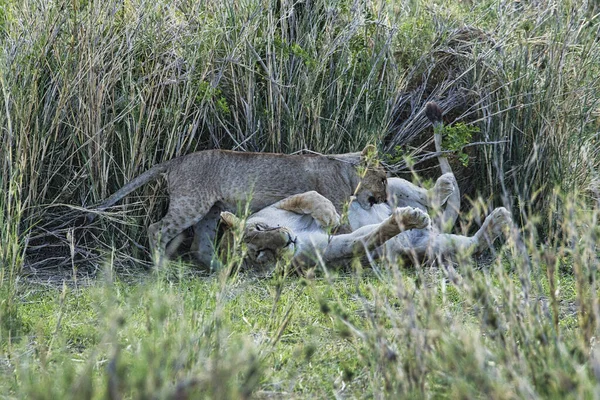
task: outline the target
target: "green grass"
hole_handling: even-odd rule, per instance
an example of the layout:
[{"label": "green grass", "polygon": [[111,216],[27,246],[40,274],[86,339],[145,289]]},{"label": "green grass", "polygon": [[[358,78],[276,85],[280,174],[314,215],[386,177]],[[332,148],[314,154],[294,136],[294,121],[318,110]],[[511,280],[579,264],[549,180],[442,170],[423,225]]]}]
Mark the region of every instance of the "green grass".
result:
[{"label": "green grass", "polygon": [[[276,397],[423,398],[593,398],[598,392],[600,307],[598,303],[599,231],[597,200],[589,189],[599,178],[600,59],[598,6],[592,2],[460,1],[243,1],[0,0],[0,398],[261,398]],[[363,270],[318,272],[315,280],[295,277],[208,276],[175,262],[160,277],[150,272],[145,227],[162,216],[167,202],[162,183],[146,185],[89,226],[82,222],[85,212],[151,165],[194,151],[212,148],[289,153],[304,150],[332,153],[358,150],[375,142],[392,172],[411,175],[407,163],[427,182],[438,175],[428,160],[432,131],[421,111],[428,100],[436,100],[445,111],[445,124],[455,126],[454,137],[445,138],[464,198],[463,204],[487,204],[461,216],[461,225],[469,226],[492,206],[509,207],[520,230],[511,233],[506,246],[479,265],[467,262],[423,268],[381,265]]]},{"label": "green grass", "polygon": [[[557,387],[548,387],[534,380],[544,371],[529,370],[544,366],[547,374],[560,373],[560,368],[586,368],[565,352],[579,351],[578,329],[571,296],[575,281],[572,274],[561,274],[561,334],[528,344],[506,347],[513,340],[528,340],[533,333],[551,334],[552,319],[538,307],[538,300],[548,299],[546,290],[529,292],[530,304],[499,294],[504,290],[519,298],[525,293],[517,272],[503,263],[486,270],[463,269],[464,275],[475,274],[472,281],[453,284],[441,270],[403,271],[399,276],[385,270],[378,276],[371,271],[335,273],[313,279],[246,276],[202,278],[185,272],[179,278],[139,277],[134,281],[97,280],[91,287],[44,287],[33,284],[23,285],[18,307],[21,323],[18,335],[3,342],[3,366],[0,385],[5,396],[34,398],[79,397],[84,392],[101,399],[112,389],[127,397],[173,397],[178,386],[204,396],[221,398],[271,394],[317,397],[347,396],[366,397],[402,393],[416,396],[499,395],[510,388],[517,397],[528,393],[516,383],[524,379],[535,393],[553,396],[570,391],[565,382],[553,382]],[[576,385],[583,393],[591,394],[597,387],[590,375],[578,373]],[[486,282],[488,293],[475,296],[478,282]],[[498,272],[503,268],[506,281],[499,281]],[[520,317],[513,315],[517,305]],[[493,312],[497,322],[490,321]],[[519,369],[520,376],[511,375]]]}]

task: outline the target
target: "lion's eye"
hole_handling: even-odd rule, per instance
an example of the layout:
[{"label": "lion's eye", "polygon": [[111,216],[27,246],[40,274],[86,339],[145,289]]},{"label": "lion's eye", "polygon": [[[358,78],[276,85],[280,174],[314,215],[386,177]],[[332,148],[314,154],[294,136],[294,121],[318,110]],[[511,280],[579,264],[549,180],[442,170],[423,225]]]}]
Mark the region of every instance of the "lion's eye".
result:
[{"label": "lion's eye", "polygon": [[268,225],[264,224],[260,223],[262,224],[259,224],[255,225],[255,229],[258,231],[266,231],[270,229]]}]

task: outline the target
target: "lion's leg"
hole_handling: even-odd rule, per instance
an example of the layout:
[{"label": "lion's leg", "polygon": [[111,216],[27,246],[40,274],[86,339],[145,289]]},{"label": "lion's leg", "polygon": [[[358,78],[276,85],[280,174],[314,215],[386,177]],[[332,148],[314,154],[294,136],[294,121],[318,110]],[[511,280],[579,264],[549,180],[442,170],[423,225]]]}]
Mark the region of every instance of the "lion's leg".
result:
[{"label": "lion's leg", "polygon": [[476,233],[474,236],[475,252],[479,253],[491,247],[495,240],[507,232],[510,228],[512,224],[512,217],[509,211],[505,207],[500,207],[493,210],[486,218],[480,229]]},{"label": "lion's leg", "polygon": [[427,257],[432,260],[438,257],[470,257],[476,250],[478,241],[474,237],[452,234],[433,234],[426,249]]},{"label": "lion's leg", "polygon": [[456,179],[452,173],[448,173],[440,176],[436,181],[434,187],[428,190],[428,200],[431,207],[436,207],[440,208],[448,201],[451,195],[455,191],[455,187]]},{"label": "lion's leg", "polygon": [[[438,159],[442,173],[443,174],[436,183],[443,185],[436,189],[438,198],[434,198],[434,207],[440,207],[445,203],[446,204],[439,218],[436,218],[435,225],[439,228],[441,232],[449,232],[455,224],[460,210],[460,190],[448,160],[443,151],[442,144],[443,118],[443,113],[440,107],[434,102],[430,102],[426,104],[425,114],[432,123],[434,127],[434,142],[436,151],[439,154]],[[445,194],[442,186],[446,186],[448,182],[442,182],[445,177],[451,178],[453,189],[444,200]]]},{"label": "lion's leg", "polygon": [[423,258],[427,253],[429,240],[435,228],[427,227],[429,228],[416,230],[399,235],[386,242],[383,248],[386,259],[390,261],[391,263],[396,264],[399,259],[405,259],[409,260],[416,265],[420,263]]},{"label": "lion's leg", "polygon": [[479,254],[492,246],[494,241],[501,236],[510,227],[512,220],[509,212],[503,207],[499,207],[487,216],[479,230],[472,237],[450,234],[440,234],[432,237],[428,251],[429,257],[444,256],[470,256],[474,254]]},{"label": "lion's leg", "polygon": [[221,207],[214,205],[209,211],[194,227],[194,238],[191,247],[191,251],[197,262],[206,267],[208,267],[212,270],[216,270],[220,269],[220,261],[214,257],[214,246],[217,233],[217,227],[220,219]]},{"label": "lion's leg", "polygon": [[181,232],[172,239],[167,245],[165,254],[167,254],[169,258],[174,258],[174,256],[178,254],[179,247],[180,247],[186,238],[187,237],[186,232]]},{"label": "lion's leg", "polygon": [[[154,255],[158,255],[159,265],[162,261],[162,256],[169,256],[166,251],[167,244],[179,234],[189,227],[198,223],[209,210],[206,206],[193,209],[186,200],[174,197],[170,202],[167,214],[159,221],[149,226],[148,233],[151,250]],[[193,214],[189,211],[193,210]]]},{"label": "lion's leg", "polygon": [[331,201],[326,198],[315,191],[307,192],[291,196],[276,203],[275,206],[280,209],[303,215],[311,215],[321,227],[337,227],[340,223],[340,217]]},{"label": "lion's leg", "polygon": [[460,210],[460,191],[454,174],[450,173],[445,173],[437,179],[435,186],[429,190],[428,195],[431,209],[436,216],[434,219],[434,225],[439,228],[442,232],[449,232],[455,224]]},{"label": "lion's leg", "polygon": [[417,207],[423,210],[427,210],[429,207],[429,203],[428,190],[416,185],[411,182],[401,178],[388,178],[387,180],[388,204],[393,207],[407,207],[405,206]]},{"label": "lion's leg", "polygon": [[420,229],[426,227],[430,222],[428,215],[418,208],[406,207],[401,208],[397,208],[389,218],[379,224],[365,226],[349,234],[338,235],[333,237],[325,251],[324,260],[333,260],[346,258],[356,255],[363,255],[367,251],[371,251],[382,245],[387,241],[405,230],[416,228]]},{"label": "lion's leg", "polygon": [[382,223],[373,231],[363,236],[360,240],[369,252],[382,245],[393,237],[404,231],[415,228],[420,229],[427,227],[430,222],[429,216],[423,211],[417,208],[408,207],[396,208],[390,217]]}]

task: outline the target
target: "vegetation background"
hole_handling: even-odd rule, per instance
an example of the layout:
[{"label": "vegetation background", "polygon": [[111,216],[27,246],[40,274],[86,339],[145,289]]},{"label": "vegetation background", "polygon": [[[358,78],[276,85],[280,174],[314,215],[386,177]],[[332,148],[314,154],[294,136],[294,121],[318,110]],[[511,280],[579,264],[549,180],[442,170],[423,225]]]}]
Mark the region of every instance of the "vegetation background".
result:
[{"label": "vegetation background", "polygon": [[[598,214],[600,150],[600,9],[595,1],[306,0],[302,1],[82,0],[0,0],[0,163],[0,398],[103,398],[430,397],[473,398],[598,397],[600,372],[600,351],[596,346],[600,313],[598,301]],[[144,227],[161,215],[167,201],[160,184],[146,185],[90,227],[81,224],[86,211],[151,165],[192,151],[210,148],[283,152],[314,151],[326,153],[353,151],[375,142],[392,172],[435,178],[430,127],[421,110],[428,100],[437,100],[446,113],[446,124],[454,126],[445,140],[465,198],[465,214],[457,231],[470,231],[493,205],[511,208],[520,229],[483,264],[468,260],[445,266],[413,268],[374,264],[369,270],[322,271],[312,280],[278,274],[261,279],[230,269],[207,278],[183,263],[174,263],[166,274],[149,274]]]}]

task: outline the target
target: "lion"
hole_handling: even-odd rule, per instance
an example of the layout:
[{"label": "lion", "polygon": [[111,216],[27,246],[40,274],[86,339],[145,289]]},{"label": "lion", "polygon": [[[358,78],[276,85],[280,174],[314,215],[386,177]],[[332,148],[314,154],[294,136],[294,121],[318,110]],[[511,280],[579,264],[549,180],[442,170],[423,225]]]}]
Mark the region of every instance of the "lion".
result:
[{"label": "lion", "polygon": [[[428,215],[418,207],[398,207],[393,210],[385,204],[377,204],[365,211],[352,196],[348,214],[352,233],[331,235],[330,231],[339,224],[340,217],[332,203],[316,192],[308,192],[286,198],[251,215],[245,222],[229,212],[221,212],[222,220],[228,228],[242,228],[242,242],[246,247],[245,264],[258,269],[272,268],[278,261],[288,261],[299,270],[321,263],[328,266],[344,265],[354,257],[361,257],[369,253],[376,259],[385,256],[394,262],[401,256],[421,261],[439,256],[450,257],[460,253],[471,254],[482,252],[501,235],[510,222],[510,214],[503,206],[495,210],[488,216],[477,233],[471,237],[441,233],[432,223]],[[363,221],[370,218],[370,224],[356,226],[357,216]],[[382,207],[390,211],[382,213]]]},{"label": "lion", "polygon": [[392,261],[402,258],[409,258],[417,262],[432,260],[437,257],[450,258],[460,254],[468,256],[478,254],[491,246],[512,224],[512,217],[505,207],[496,208],[486,218],[478,231],[472,237],[445,233],[455,224],[460,208],[460,194],[457,182],[453,174],[447,158],[443,155],[441,143],[442,111],[436,103],[431,102],[426,105],[425,113],[434,125],[434,140],[440,166],[443,174],[432,189],[426,190],[409,182],[395,178],[388,178],[388,201],[368,208],[363,208],[359,202],[351,201],[348,212],[348,219],[352,230],[362,229],[366,226],[379,223],[393,213],[395,207],[415,206],[430,213],[436,212],[440,217],[428,226],[421,229],[414,229],[400,234],[385,243],[378,251],[379,256],[385,256]]},{"label": "lion", "polygon": [[423,228],[429,224],[429,217],[422,211],[413,207],[396,208],[392,214],[379,223],[360,228],[350,233],[332,236],[329,232],[340,224],[340,216],[332,202],[315,191],[310,191],[288,197],[251,215],[245,222],[229,212],[221,212],[221,218],[228,228],[242,228],[242,240],[246,248],[245,262],[253,267],[261,269],[272,268],[278,260],[290,261],[293,266],[302,269],[322,262],[328,266],[342,265],[354,257],[360,256],[379,247],[388,240],[408,229]]},{"label": "lion", "polygon": [[179,157],[154,166],[131,181],[111,196],[94,211],[102,211],[112,206],[132,191],[161,175],[166,175],[169,194],[169,204],[167,214],[160,220],[150,225],[148,229],[149,242],[153,254],[170,256],[172,248],[166,249],[169,242],[189,227],[196,225],[196,236],[194,240],[198,262],[208,267],[214,259],[213,243],[220,211],[234,211],[245,202],[250,211],[257,211],[289,196],[314,190],[329,199],[337,210],[341,210],[344,204],[352,194],[365,209],[386,200],[386,172],[371,157],[375,150],[374,146],[369,145],[361,152],[325,156],[313,154],[289,155],[274,153],[256,153],[221,150],[205,150]]}]

